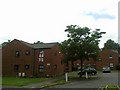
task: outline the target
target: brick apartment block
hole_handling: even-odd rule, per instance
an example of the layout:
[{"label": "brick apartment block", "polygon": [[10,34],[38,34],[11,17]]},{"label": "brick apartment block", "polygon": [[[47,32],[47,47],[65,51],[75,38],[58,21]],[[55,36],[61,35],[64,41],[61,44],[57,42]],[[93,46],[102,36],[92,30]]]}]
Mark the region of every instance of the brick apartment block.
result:
[{"label": "brick apartment block", "polygon": [[[25,76],[30,77],[35,76],[39,77],[48,76],[55,76],[64,74],[64,73],[68,68],[68,71],[78,70],[79,67],[80,69],[80,60],[79,60],[72,62],[70,61],[66,64],[62,64],[62,54],[60,51],[58,43],[36,43],[32,44],[22,41],[15,39],[1,49],[0,50],[2,54],[2,75],[5,76]],[[102,69],[103,66],[109,66],[113,69],[115,69],[119,62],[118,61],[118,52],[113,50],[103,50],[100,52],[99,59],[100,60],[96,61],[92,60],[92,59],[88,61],[86,59],[83,63],[83,67],[87,66],[88,65],[95,67],[97,69]]]},{"label": "brick apartment block", "polygon": [[48,76],[53,76],[60,75],[64,74],[64,66],[61,62],[61,60],[62,56],[59,48],[58,43],[40,43],[32,44],[22,41],[15,39],[8,44],[2,48],[2,72],[3,76],[26,76],[30,77],[35,76],[39,77]]},{"label": "brick apartment block", "polygon": [[[99,55],[99,60],[96,61],[92,59],[88,60],[90,61],[86,60],[83,62],[83,67],[90,66],[91,66],[97,69],[101,69],[105,66],[108,66],[112,68],[110,69],[116,69],[116,65],[117,67],[119,63],[118,55],[119,56],[118,52],[114,50],[102,50]],[[68,65],[69,71],[75,70],[78,70],[78,68],[82,67],[80,66],[81,64],[80,60],[78,60],[73,62],[69,61],[67,67]]]}]

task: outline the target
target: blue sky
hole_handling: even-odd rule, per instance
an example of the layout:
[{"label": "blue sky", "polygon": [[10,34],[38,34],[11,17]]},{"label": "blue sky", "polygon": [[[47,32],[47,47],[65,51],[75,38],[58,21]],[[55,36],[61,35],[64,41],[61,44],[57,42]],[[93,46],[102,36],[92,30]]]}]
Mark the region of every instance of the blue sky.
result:
[{"label": "blue sky", "polygon": [[104,34],[101,40],[100,47],[103,47],[103,44],[109,39],[113,39],[116,43],[118,40],[118,1],[120,0],[1,0],[0,3],[0,43],[7,41],[8,39],[12,40],[16,38],[17,39],[25,41],[31,43],[38,41],[47,42],[60,42],[66,39],[67,34],[63,31],[65,30],[67,25],[72,25],[70,24],[76,25],[80,25],[78,26],[82,27],[86,26],[94,30],[98,28],[107,33],[105,35]]}]

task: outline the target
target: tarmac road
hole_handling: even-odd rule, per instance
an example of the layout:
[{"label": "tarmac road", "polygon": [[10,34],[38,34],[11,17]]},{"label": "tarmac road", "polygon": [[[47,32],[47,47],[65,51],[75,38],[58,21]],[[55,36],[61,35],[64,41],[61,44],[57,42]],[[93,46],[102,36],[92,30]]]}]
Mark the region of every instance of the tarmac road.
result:
[{"label": "tarmac road", "polygon": [[119,77],[118,72],[112,72],[110,73],[98,73],[98,78],[85,80],[80,80],[74,81],[70,83],[62,85],[58,85],[51,88],[95,88],[99,89],[97,88],[102,87],[108,84],[113,84],[118,85],[118,75]]}]

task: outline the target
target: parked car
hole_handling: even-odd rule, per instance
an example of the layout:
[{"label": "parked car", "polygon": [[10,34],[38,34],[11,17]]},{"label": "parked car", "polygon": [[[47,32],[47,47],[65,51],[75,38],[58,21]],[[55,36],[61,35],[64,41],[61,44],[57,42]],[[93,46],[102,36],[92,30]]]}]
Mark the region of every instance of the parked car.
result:
[{"label": "parked car", "polygon": [[103,73],[107,72],[110,73],[111,71],[110,67],[108,66],[104,66],[102,70]]},{"label": "parked car", "polygon": [[[84,68],[82,71],[82,75],[85,75],[86,71],[88,73],[86,74],[96,75],[97,74],[97,70],[95,68],[91,67],[86,67],[88,68]],[[79,76],[81,73],[81,69],[78,73]]]}]

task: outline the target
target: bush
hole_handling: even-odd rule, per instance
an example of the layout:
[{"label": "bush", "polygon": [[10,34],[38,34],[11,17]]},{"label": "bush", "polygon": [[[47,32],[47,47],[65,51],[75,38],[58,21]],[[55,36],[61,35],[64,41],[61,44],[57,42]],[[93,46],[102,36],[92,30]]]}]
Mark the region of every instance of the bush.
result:
[{"label": "bush", "polygon": [[117,65],[116,68],[116,70],[120,70],[120,65]]}]

